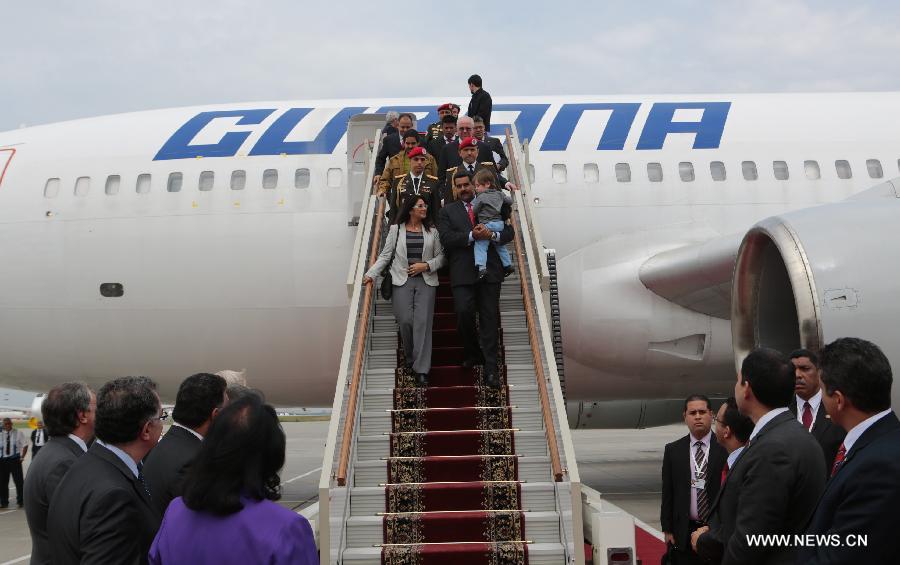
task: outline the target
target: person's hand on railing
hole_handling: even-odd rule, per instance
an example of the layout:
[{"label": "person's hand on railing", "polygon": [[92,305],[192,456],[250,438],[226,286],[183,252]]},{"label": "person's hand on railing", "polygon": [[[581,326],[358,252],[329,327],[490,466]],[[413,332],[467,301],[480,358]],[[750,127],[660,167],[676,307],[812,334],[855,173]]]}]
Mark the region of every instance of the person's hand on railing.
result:
[{"label": "person's hand on railing", "polygon": [[373,278],[366,275],[364,275],[363,280],[363,286],[369,285],[374,283],[374,282]]},{"label": "person's hand on railing", "polygon": [[372,183],[373,187],[377,186],[380,180],[381,176],[382,175],[375,174],[377,175],[374,175]]},{"label": "person's hand on railing", "polygon": [[506,183],[505,188],[508,190],[513,191],[518,190],[518,186],[510,181]]}]

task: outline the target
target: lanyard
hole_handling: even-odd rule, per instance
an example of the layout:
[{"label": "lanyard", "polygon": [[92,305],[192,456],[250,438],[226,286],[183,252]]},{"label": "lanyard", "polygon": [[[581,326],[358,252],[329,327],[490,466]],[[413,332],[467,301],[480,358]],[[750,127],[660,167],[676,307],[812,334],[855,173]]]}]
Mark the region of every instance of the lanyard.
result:
[{"label": "lanyard", "polygon": [[[704,454],[702,460],[698,464],[694,454],[696,450],[697,445],[694,445],[694,453],[691,453],[691,463],[694,470],[695,477],[698,478],[701,476],[701,471],[708,461],[709,453],[708,449]],[[701,451],[703,451],[703,445],[701,441]]]}]

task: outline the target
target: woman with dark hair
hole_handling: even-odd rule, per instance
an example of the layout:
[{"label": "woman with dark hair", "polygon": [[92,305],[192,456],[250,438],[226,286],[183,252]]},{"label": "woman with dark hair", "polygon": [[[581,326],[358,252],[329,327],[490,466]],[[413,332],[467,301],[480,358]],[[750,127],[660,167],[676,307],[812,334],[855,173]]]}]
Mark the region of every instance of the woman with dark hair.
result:
[{"label": "woman with dark hair", "polygon": [[417,384],[422,387],[427,387],[427,377],[431,367],[433,314],[438,278],[437,271],[446,264],[438,232],[428,212],[428,201],[421,195],[414,195],[405,201],[388,233],[384,246],[377,261],[364,275],[364,284],[372,284],[375,278],[389,265],[393,285],[392,302],[393,311],[399,327],[407,365],[416,374]]},{"label": "woman with dark hair", "polygon": [[191,563],[258,563],[311,565],[319,563],[314,537],[308,522],[304,517],[273,502],[280,498],[280,480],[278,474],[285,461],[286,438],[273,408],[255,394],[248,394],[237,399],[221,411],[213,422],[196,458],[190,467],[184,485],[184,494],[171,502],[149,553],[149,563],[154,564]]}]

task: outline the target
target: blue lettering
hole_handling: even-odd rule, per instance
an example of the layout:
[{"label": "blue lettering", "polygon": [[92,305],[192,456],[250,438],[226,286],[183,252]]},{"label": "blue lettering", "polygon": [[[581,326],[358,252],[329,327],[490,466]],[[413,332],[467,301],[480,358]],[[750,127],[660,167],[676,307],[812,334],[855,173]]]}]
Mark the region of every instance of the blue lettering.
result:
[{"label": "blue lettering", "polygon": [[612,103],[608,104],[587,103],[583,104],[565,104],[558,112],[547,134],[541,147],[541,151],[565,151],[583,112],[589,110],[603,110],[612,111],[597,148],[599,150],[622,150],[641,103]]},{"label": "blue lettering", "polygon": [[411,113],[417,115],[426,112],[425,116],[416,120],[416,127],[418,131],[423,131],[432,123],[439,122],[439,117],[435,106],[384,106],[378,109],[376,113],[386,113],[392,110],[401,113]]},{"label": "blue lettering", "polygon": [[347,130],[347,123],[350,117],[364,111],[366,107],[347,107],[340,110],[325,126],[312,141],[285,142],[290,132],[314,109],[310,108],[292,108],[279,117],[265,132],[249,153],[250,156],[290,154],[290,155],[313,154],[331,154]]},{"label": "blue lettering", "polygon": [[[662,149],[667,135],[671,133],[696,133],[692,149],[714,149],[719,147],[730,106],[730,102],[703,102],[699,103],[657,103],[653,104],[644,127],[637,146],[637,150],[655,150]],[[689,122],[673,121],[675,111],[679,109],[703,109],[703,114],[699,122]]]},{"label": "blue lettering", "polygon": [[241,117],[235,125],[254,125],[259,124],[275,111],[274,109],[252,109],[249,110],[213,111],[200,113],[189,120],[170,137],[154,158],[154,160],[166,160],[202,157],[227,157],[236,154],[242,143],[250,136],[251,132],[227,132],[217,144],[190,145],[191,141],[214,119],[222,118]]},{"label": "blue lettering", "polygon": [[[539,124],[549,107],[549,104],[498,104],[493,106],[492,112],[507,111],[520,111],[519,115],[515,120],[515,125],[517,129],[520,140],[532,139]],[[492,123],[491,128],[492,132],[497,132],[497,135],[505,135],[505,131],[509,124],[499,123]]]}]

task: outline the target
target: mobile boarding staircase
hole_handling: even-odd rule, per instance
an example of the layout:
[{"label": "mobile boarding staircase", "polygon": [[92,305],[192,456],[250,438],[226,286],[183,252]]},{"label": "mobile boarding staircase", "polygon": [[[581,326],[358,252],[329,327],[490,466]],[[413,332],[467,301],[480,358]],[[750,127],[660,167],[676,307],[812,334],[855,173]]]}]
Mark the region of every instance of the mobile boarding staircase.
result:
[{"label": "mobile boarding staircase", "polygon": [[347,282],[350,309],[320,481],[317,523],[321,563],[370,565],[443,564],[539,565],[584,564],[581,488],[556,364],[550,308],[544,304],[551,282],[529,195],[530,187],[516,131],[508,131],[509,178],[522,189],[512,194],[515,238],[508,246],[517,272],[503,283],[500,301],[501,318],[500,389],[482,387],[482,368],[464,369],[448,280],[441,280],[435,307],[433,365],[428,389],[416,388],[411,375],[403,367],[398,334],[390,303],[378,296],[377,285],[362,285],[363,274],[378,255],[386,228],[383,200],[371,195],[370,186],[378,144],[364,141],[381,137],[371,124],[384,122],[371,121],[361,143],[356,144],[364,128],[351,121],[347,141],[357,163],[349,173],[363,179],[367,189],[348,207],[359,210],[357,237]]}]

